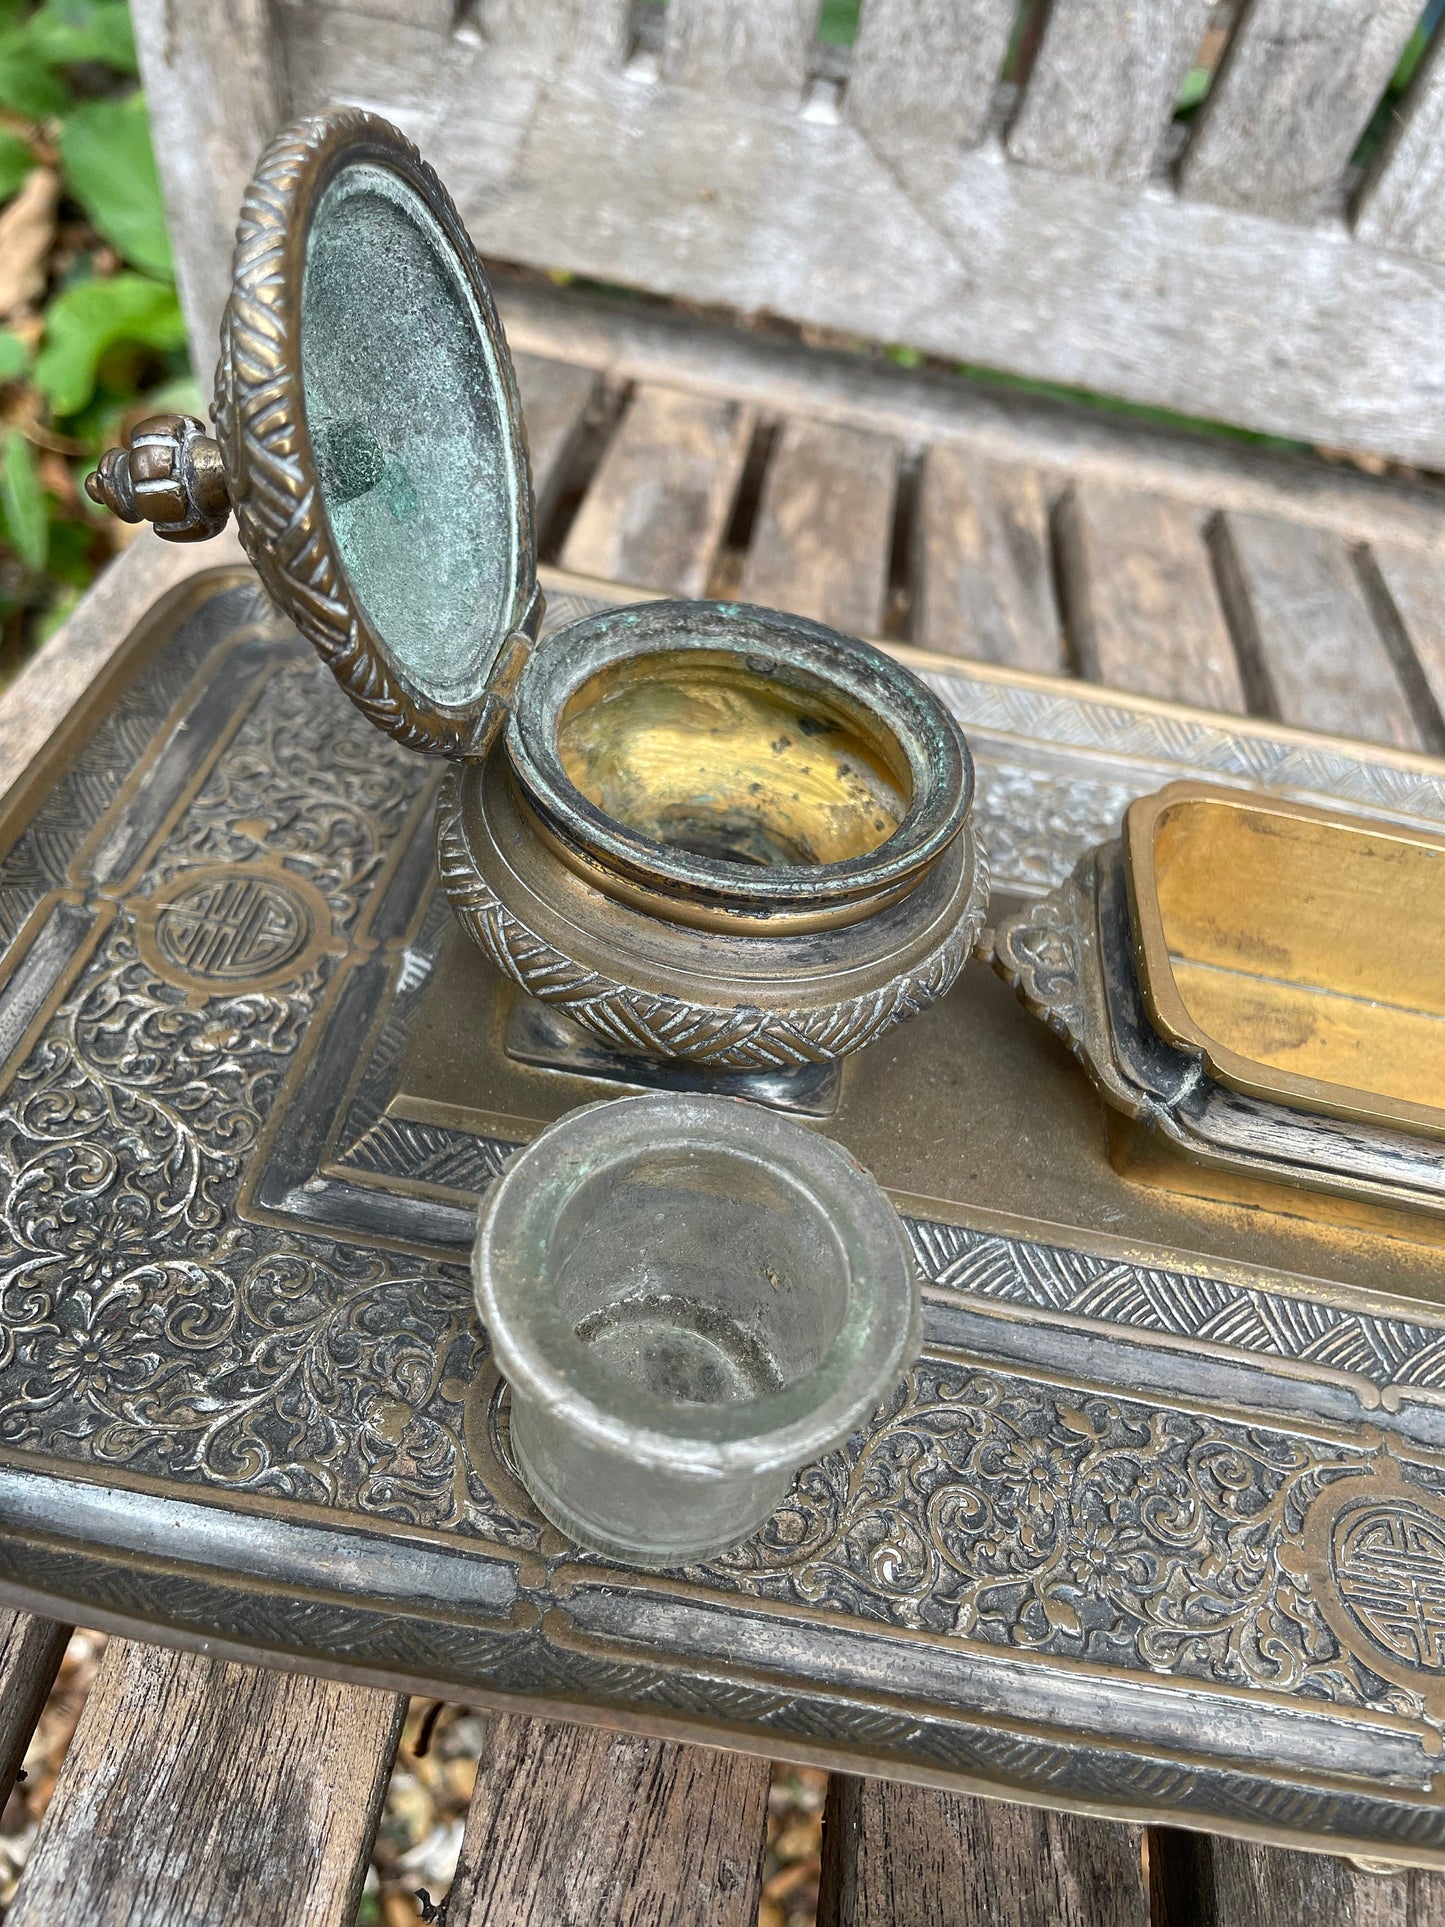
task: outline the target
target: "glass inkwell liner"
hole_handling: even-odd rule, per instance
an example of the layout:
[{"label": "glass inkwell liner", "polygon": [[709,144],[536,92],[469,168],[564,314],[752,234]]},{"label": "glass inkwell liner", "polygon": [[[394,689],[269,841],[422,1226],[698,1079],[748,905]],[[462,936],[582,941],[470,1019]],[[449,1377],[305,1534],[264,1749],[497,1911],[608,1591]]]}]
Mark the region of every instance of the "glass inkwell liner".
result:
[{"label": "glass inkwell liner", "polygon": [[[841,1444],[889,1393],[916,1357],[921,1340],[921,1298],[910,1248],[897,1214],[876,1183],[843,1149],[790,1119],[735,1099],[653,1093],[586,1106],[563,1117],[518,1155],[483,1206],[472,1260],[477,1302],[512,1397],[512,1443],[528,1487],[560,1528],[631,1564],[681,1564],[737,1544],[770,1516],[799,1468]],[[746,1214],[750,1175],[780,1221],[802,1227],[789,1262],[782,1252],[747,1309],[749,1274],[768,1245],[744,1239],[726,1253],[739,1274],[733,1304],[756,1327],[787,1315],[789,1295],[802,1292],[809,1334],[795,1373],[759,1397],[659,1396],[639,1379],[668,1366],[611,1370],[595,1361],[561,1285],[569,1243],[586,1242],[586,1293],[614,1311],[638,1307],[632,1264],[638,1239],[606,1251],[605,1200],[614,1200],[641,1164],[646,1180],[677,1171],[681,1184],[730,1196]],[[778,1357],[800,1347],[796,1330],[790,1341],[771,1333]],[[809,1248],[807,1226],[826,1230],[819,1248]],[[702,1270],[715,1246],[704,1236]]]},{"label": "glass inkwell liner", "polygon": [[[824,1061],[860,1046],[945,993],[970,952],[987,907],[987,870],[971,821],[974,772],[960,730],[912,672],[870,646],[793,616],[726,603],[641,603],[583,619],[541,641],[530,478],[516,381],[487,280],[447,190],[402,134],[378,117],[347,108],[289,129],[263,155],[243,206],[217,376],[216,415],[221,464],[244,544],[263,580],[368,718],[408,747],[453,761],[438,810],[438,866],[457,917],[507,975],[613,1041],[732,1070]],[[733,718],[699,733],[693,818],[658,833],[644,782],[638,808],[613,807],[559,740],[590,705],[612,716],[632,698],[608,677],[680,694],[705,658]],[[828,764],[821,803],[760,772],[755,788],[781,802],[772,812],[725,791],[737,729],[757,737],[772,708],[789,713],[811,742],[783,744],[782,778],[822,779],[802,754],[818,741]]]}]

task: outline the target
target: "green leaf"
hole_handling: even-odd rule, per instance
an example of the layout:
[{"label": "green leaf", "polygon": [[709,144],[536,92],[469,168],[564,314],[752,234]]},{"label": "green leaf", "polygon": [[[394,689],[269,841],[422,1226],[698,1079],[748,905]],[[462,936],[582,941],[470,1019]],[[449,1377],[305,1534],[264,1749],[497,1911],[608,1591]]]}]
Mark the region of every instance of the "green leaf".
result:
[{"label": "green leaf", "polygon": [[44,569],[48,550],[49,525],[45,499],[30,446],[19,429],[12,428],[6,433],[0,458],[0,507],[7,537],[17,556],[28,570],[38,574]]},{"label": "green leaf", "polygon": [[147,390],[145,397],[148,411],[152,413],[173,412],[189,415],[204,421],[207,415],[208,401],[195,377],[189,373],[161,383]]},{"label": "green leaf", "polygon": [[124,273],[109,279],[92,279],[73,286],[54,299],[47,310],[45,341],[34,370],[35,385],[48,397],[57,416],[69,416],[84,407],[94,393],[98,364],[108,349],[122,342],[163,351],[181,346],[186,335],[174,288],[139,275]]},{"label": "green leaf", "polygon": [[1421,21],[1416,26],[1399,59],[1388,90],[1391,95],[1401,95],[1410,84],[1428,46],[1430,36],[1427,21]]},{"label": "green leaf", "polygon": [[39,619],[36,630],[36,643],[43,644],[59,629],[74,611],[80,600],[83,591],[78,587],[67,585],[60,589]]},{"label": "green leaf", "polygon": [[15,134],[0,130],[0,201],[7,201],[16,193],[35,164],[35,156],[28,142]]},{"label": "green leaf", "polygon": [[26,41],[50,67],[89,62],[97,62],[131,74],[137,73],[135,44],[126,0],[49,0],[27,22]]},{"label": "green leaf", "polygon": [[1213,70],[1202,66],[1193,66],[1185,73],[1175,105],[1175,114],[1187,112],[1197,107],[1209,92],[1213,77]]},{"label": "green leaf", "polygon": [[0,35],[0,104],[30,119],[37,120],[63,112],[69,102],[69,89],[51,70],[47,62],[29,43],[26,28]]},{"label": "green leaf", "polygon": [[[96,528],[93,521],[79,522],[56,519],[50,523],[50,546],[46,572],[52,582],[83,590],[93,579],[96,573],[94,554],[96,543]],[[77,482],[82,485],[85,471],[83,467],[77,475]]]},{"label": "green leaf", "polygon": [[128,261],[156,276],[171,277],[173,265],[144,97],[138,90],[123,101],[98,100],[82,104],[66,117],[59,143],[70,189],[97,229]]},{"label": "green leaf", "polygon": [[16,381],[30,366],[31,356],[28,344],[19,336],[7,329],[0,329],[0,382]]},{"label": "green leaf", "polygon": [[857,0],[823,0],[817,31],[818,40],[828,40],[832,46],[851,46],[857,38]]},{"label": "green leaf", "polygon": [[828,43],[847,46],[853,44],[858,30],[859,0],[823,0],[817,27],[817,39]]}]

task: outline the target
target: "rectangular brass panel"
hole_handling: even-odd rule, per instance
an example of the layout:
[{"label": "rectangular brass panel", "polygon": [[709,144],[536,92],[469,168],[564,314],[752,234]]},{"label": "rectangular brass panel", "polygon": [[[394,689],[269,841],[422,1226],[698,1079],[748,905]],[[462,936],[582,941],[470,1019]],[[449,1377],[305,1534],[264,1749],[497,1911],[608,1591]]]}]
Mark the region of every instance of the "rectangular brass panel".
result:
[{"label": "rectangular brass panel", "polygon": [[1340,1116],[1445,1134],[1445,838],[1290,802],[1186,782],[1131,804],[1126,820],[1126,848],[1142,990],[1151,1017],[1168,1040],[1198,1051],[1217,1080],[1247,1094]]}]

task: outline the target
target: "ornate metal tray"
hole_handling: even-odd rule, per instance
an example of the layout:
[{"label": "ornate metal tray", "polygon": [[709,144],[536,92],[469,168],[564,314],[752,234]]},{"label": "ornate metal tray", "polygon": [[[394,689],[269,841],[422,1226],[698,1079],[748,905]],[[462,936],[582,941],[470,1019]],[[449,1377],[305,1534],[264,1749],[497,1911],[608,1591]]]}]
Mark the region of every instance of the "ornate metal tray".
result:
[{"label": "ornate metal tray", "polygon": [[[431,863],[432,767],[378,737],[244,576],[211,573],[161,626],[137,634],[127,682],[90,718],[81,748],[11,810],[0,877],[0,1134],[6,1247],[0,1271],[0,1591],[9,1601],[207,1650],[1056,1804],[1445,1864],[1445,1810],[1435,1775],[1445,1728],[1445,1289],[1438,1247],[1131,1187],[1108,1164],[1097,1099],[1069,1053],[983,968],[928,1014],[787,1101],[864,1156],[905,1210],[926,1285],[926,1356],[887,1411],[809,1474],[763,1533],[732,1557],[658,1578],[581,1556],[533,1513],[508,1464],[507,1410],[473,1314],[463,1261],[479,1193],[517,1140],[637,1067],[526,1021],[481,954],[452,939]],[[919,658],[977,749],[984,834],[1014,901],[1055,889],[1133,798],[1193,769],[1426,826],[1445,824],[1445,772],[1426,761]],[[573,620],[602,598],[554,579],[551,619]]]}]

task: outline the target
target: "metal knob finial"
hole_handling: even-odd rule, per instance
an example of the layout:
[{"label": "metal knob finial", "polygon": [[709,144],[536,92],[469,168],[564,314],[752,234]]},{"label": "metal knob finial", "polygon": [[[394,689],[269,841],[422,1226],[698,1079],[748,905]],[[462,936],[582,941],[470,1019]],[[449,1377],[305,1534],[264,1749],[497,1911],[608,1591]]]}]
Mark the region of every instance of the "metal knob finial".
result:
[{"label": "metal knob finial", "polygon": [[150,521],[163,539],[180,542],[206,540],[220,533],[228,520],[231,504],[219,446],[196,417],[164,412],[140,422],[131,434],[129,446],[109,449],[84,484],[89,497],[127,523]]}]

